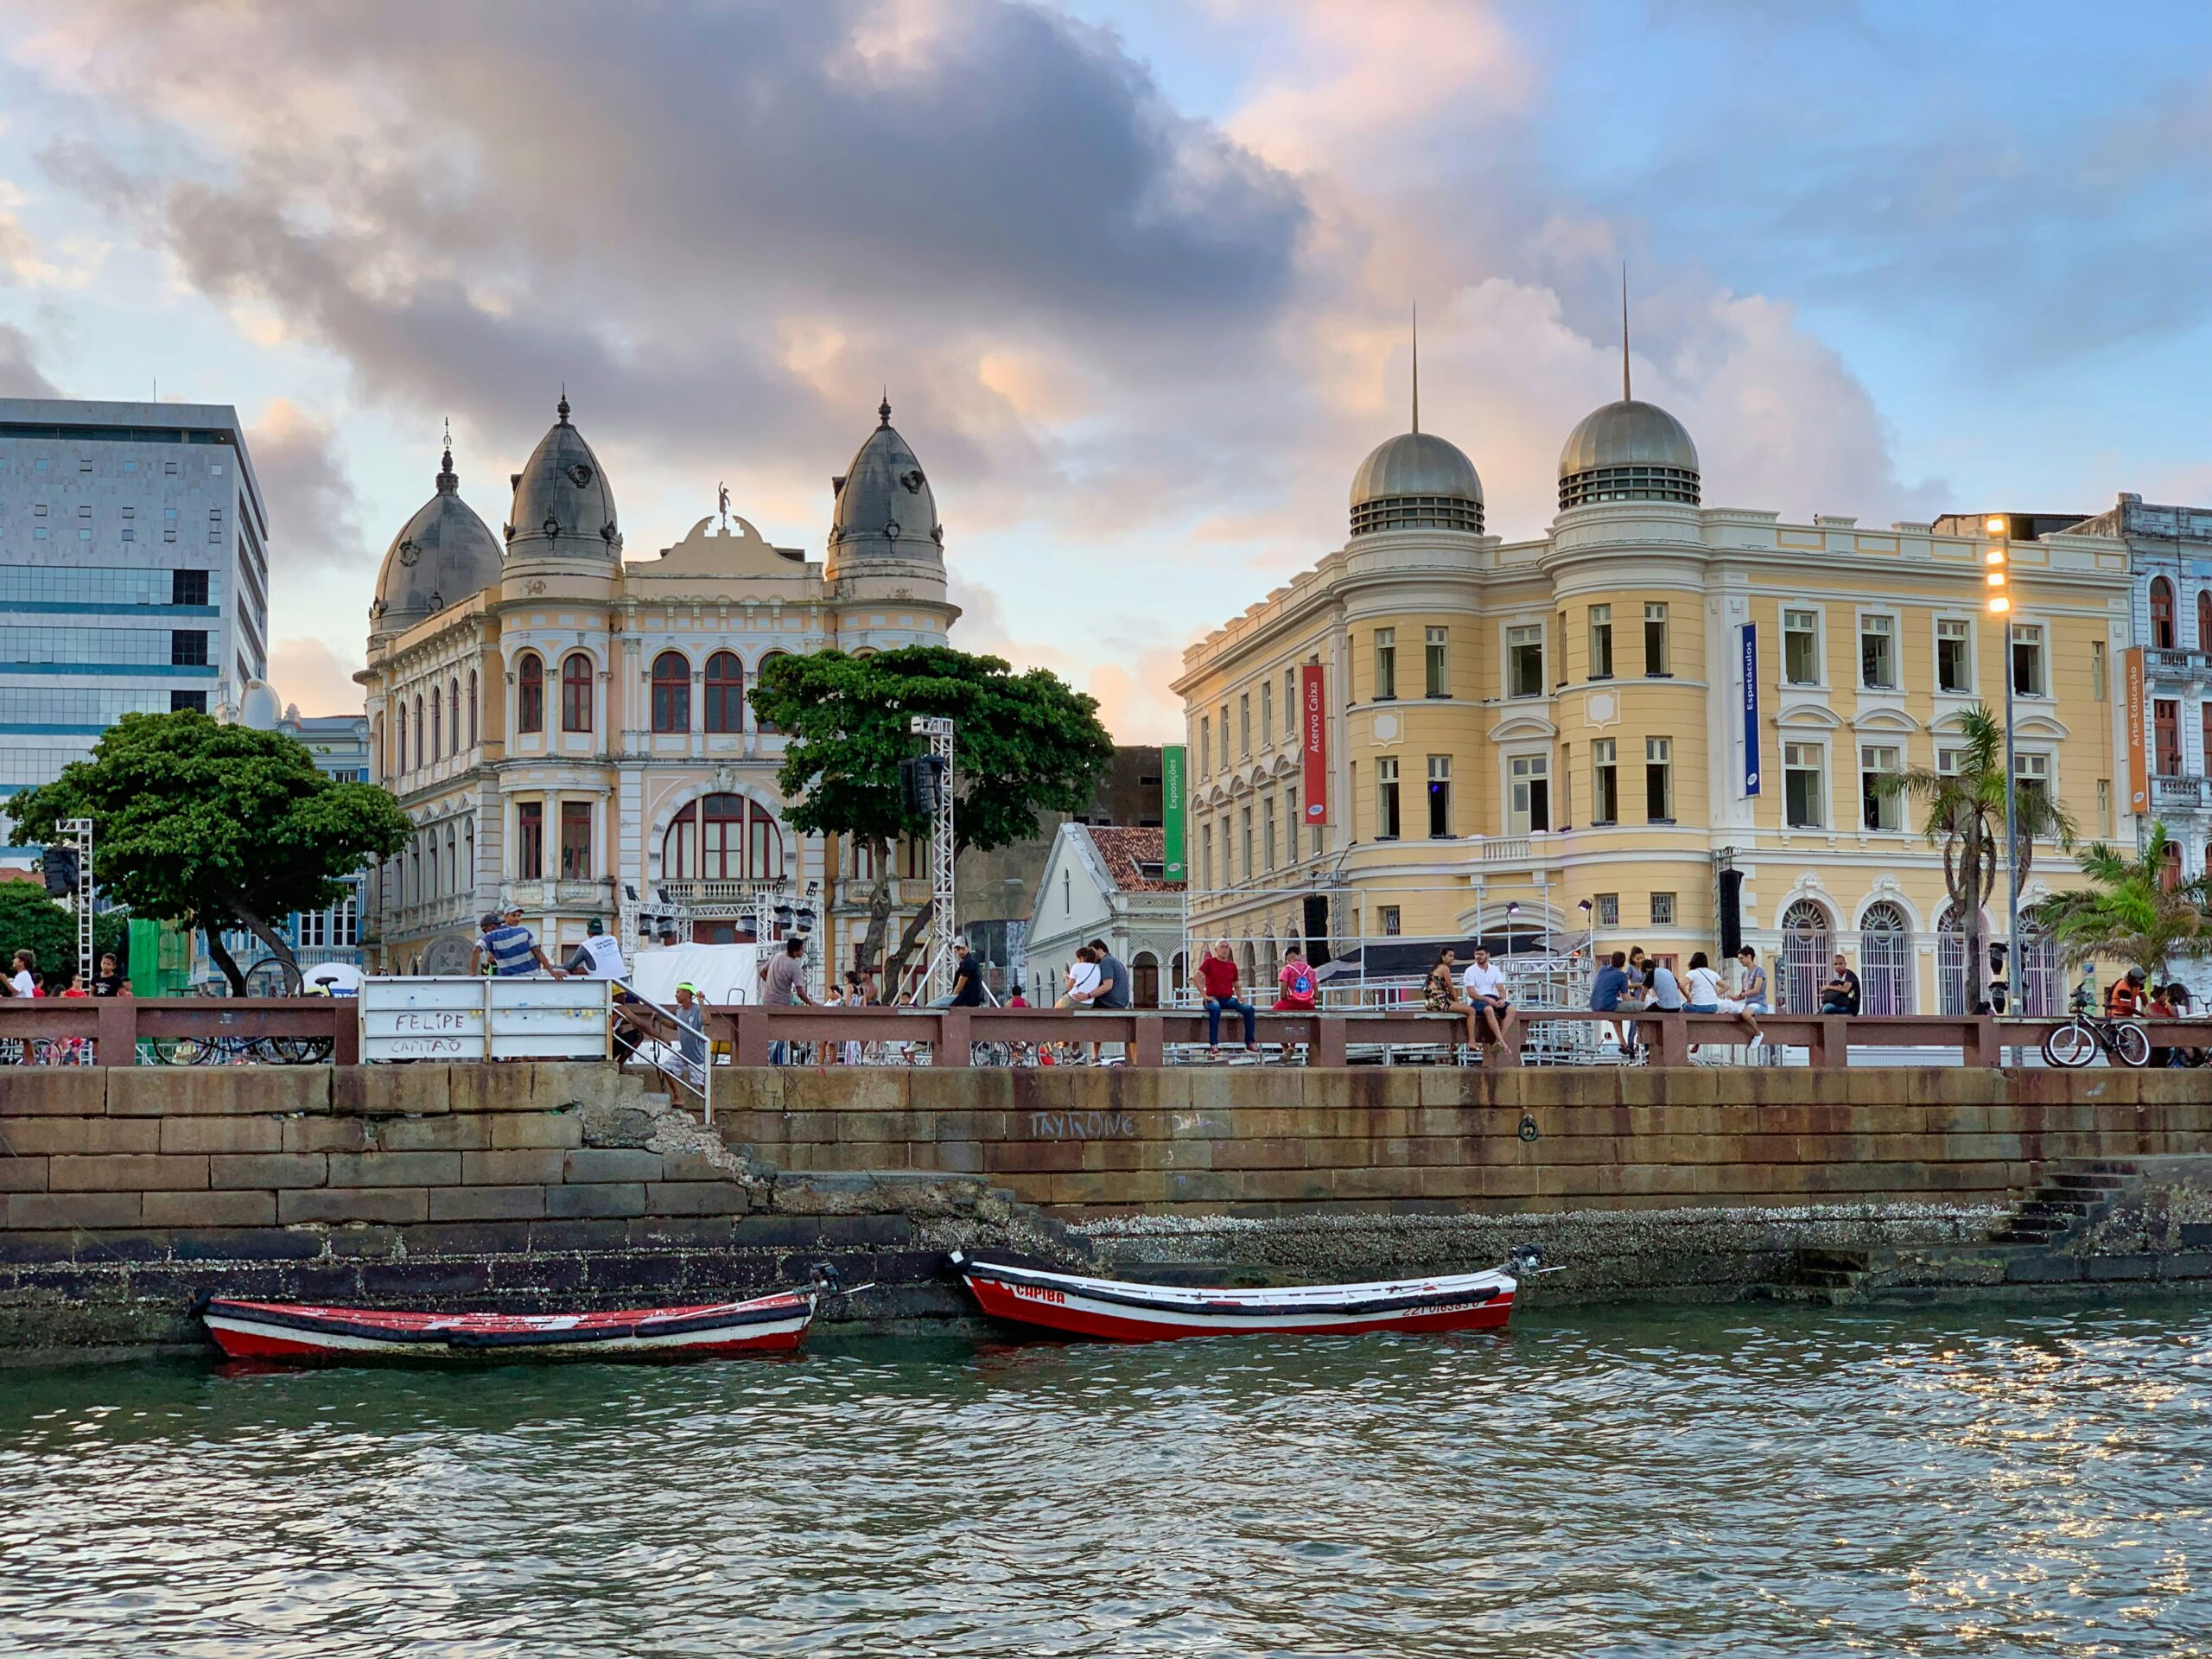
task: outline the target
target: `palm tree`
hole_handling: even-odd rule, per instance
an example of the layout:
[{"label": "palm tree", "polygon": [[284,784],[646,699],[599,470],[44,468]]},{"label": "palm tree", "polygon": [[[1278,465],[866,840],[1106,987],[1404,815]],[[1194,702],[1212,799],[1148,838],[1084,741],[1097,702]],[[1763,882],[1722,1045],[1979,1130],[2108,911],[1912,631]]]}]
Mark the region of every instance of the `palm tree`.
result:
[{"label": "palm tree", "polygon": [[[1929,843],[1942,848],[1946,885],[1953,917],[1964,935],[1965,948],[1961,1007],[1972,1012],[1981,1001],[1980,981],[1989,955],[1982,917],[1984,904],[1997,892],[2006,813],[2004,726],[1986,704],[1978,703],[1957,716],[1962,742],[1950,772],[1916,766],[1878,779],[1875,787],[1885,793],[1904,795],[1923,804],[1923,831]],[[2037,837],[2054,838],[2070,850],[2077,828],[2069,814],[2043,789],[2015,791],[2018,836],[2017,880],[2025,885]],[[2015,941],[2013,982],[2020,982]]]},{"label": "palm tree", "polygon": [[2140,968],[2153,984],[2163,983],[2170,958],[2212,956],[2212,915],[2205,907],[2212,892],[2212,880],[2176,880],[2171,841],[2163,823],[2155,823],[2139,857],[2132,860],[2102,844],[2094,844],[2078,854],[2081,868],[2094,885],[2047,899],[2037,907],[2037,923],[2056,939],[2069,966],[2100,957]]}]

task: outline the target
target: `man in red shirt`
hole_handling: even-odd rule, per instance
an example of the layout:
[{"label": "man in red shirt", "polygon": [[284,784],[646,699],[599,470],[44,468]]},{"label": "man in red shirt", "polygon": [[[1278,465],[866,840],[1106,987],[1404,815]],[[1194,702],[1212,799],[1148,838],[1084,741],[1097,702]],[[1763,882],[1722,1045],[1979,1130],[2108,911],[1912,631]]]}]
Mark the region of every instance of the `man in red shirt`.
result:
[{"label": "man in red shirt", "polygon": [[1217,1058],[1220,1020],[1224,1012],[1236,1012],[1243,1016],[1245,1050],[1258,1052],[1255,1039],[1255,1008],[1248,1001],[1238,999],[1238,970],[1228,943],[1221,940],[1198,966],[1208,1020],[1209,1058]]},{"label": "man in red shirt", "polygon": [[1313,970],[1306,962],[1301,947],[1293,944],[1287,948],[1285,963],[1278,976],[1279,995],[1272,1011],[1281,1013],[1313,1013],[1316,1007],[1316,982]]}]

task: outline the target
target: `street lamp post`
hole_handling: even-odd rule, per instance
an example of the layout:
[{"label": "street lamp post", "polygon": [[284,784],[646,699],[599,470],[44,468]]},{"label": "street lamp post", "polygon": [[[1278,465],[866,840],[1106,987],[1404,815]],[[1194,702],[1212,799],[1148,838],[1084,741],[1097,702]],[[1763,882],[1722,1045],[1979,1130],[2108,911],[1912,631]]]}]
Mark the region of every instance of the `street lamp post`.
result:
[{"label": "street lamp post", "polygon": [[2009,522],[2003,515],[1986,518],[1984,530],[1999,542],[1986,555],[1988,611],[1999,620],[2005,685],[2005,855],[2007,884],[2007,1014],[2015,1013],[2014,1003],[2024,1005],[2025,973],[2019,937],[2018,822],[2015,741],[2016,671],[2009,588]]}]

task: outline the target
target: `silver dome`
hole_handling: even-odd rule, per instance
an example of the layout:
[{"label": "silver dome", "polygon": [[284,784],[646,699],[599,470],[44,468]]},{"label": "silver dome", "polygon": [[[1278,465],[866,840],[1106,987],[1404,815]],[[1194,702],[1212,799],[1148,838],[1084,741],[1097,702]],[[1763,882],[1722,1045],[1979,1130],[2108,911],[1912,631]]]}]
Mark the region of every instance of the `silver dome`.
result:
[{"label": "silver dome", "polygon": [[499,582],[500,545],[483,521],[457,494],[458,480],[448,447],[435,480],[435,493],[400,528],[383,558],[371,612],[372,632],[380,633],[400,631]]},{"label": "silver dome", "polygon": [[1580,423],[1567,439],[1559,463],[1560,510],[1606,501],[1656,500],[1698,505],[1701,489],[1699,458],[1691,438],[1681,423],[1658,405],[1625,398],[1599,408]]},{"label": "silver dome", "polygon": [[620,557],[622,543],[612,489],[591,448],[569,420],[570,408],[564,393],[556,407],[558,417],[516,478],[513,504],[505,537],[512,556]]},{"label": "silver dome", "polygon": [[861,445],[844,474],[833,480],[836,500],[829,540],[841,566],[856,558],[942,556],[943,535],[931,486],[911,448],[891,424],[887,397],[879,407],[879,424]]},{"label": "silver dome", "polygon": [[1370,453],[1356,472],[1349,498],[1353,536],[1386,530],[1410,528],[1444,528],[1479,533],[1482,528],[1483,490],[1475,466],[1461,450],[1440,436],[1415,430],[1390,438]]}]

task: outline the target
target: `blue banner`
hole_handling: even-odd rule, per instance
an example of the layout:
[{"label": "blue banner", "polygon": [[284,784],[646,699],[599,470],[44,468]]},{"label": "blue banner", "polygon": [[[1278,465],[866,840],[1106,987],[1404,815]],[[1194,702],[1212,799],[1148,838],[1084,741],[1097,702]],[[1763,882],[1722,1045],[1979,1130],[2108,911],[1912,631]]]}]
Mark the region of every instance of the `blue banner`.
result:
[{"label": "blue banner", "polygon": [[1744,759],[1743,792],[1747,797],[1756,797],[1761,793],[1761,771],[1758,728],[1759,716],[1758,665],[1755,624],[1742,625],[1740,631],[1742,741]]}]

